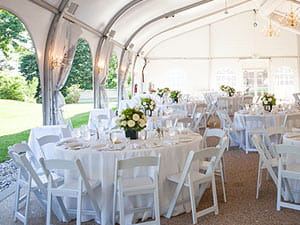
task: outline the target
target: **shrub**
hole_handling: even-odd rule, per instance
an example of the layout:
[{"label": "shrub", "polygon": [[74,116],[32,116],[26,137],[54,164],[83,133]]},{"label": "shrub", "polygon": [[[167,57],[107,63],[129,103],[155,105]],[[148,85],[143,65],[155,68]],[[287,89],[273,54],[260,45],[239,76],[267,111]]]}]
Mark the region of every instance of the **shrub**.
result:
[{"label": "shrub", "polygon": [[11,75],[10,73],[6,72],[0,72],[0,98],[3,99],[9,99],[13,100],[31,102],[35,102],[35,97],[38,84],[38,78],[35,78],[30,81],[27,82],[26,79],[22,76]]},{"label": "shrub", "polygon": [[67,91],[67,96],[66,94],[65,100],[67,104],[78,103],[80,96],[80,90],[82,90],[78,87],[80,86],[79,84],[75,84],[67,88],[66,93]]},{"label": "shrub", "polygon": [[19,76],[15,76],[11,75],[7,72],[3,72],[1,73],[0,74],[0,98],[3,99],[8,99],[21,101],[25,101],[26,99],[26,95],[27,83],[24,77]]}]

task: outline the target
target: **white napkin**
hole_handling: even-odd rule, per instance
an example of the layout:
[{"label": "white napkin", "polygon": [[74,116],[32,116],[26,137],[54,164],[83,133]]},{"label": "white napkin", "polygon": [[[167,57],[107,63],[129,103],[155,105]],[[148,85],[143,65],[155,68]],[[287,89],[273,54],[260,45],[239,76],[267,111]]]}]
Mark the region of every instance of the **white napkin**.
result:
[{"label": "white napkin", "polygon": [[65,138],[59,141],[56,145],[59,146],[64,145],[62,144],[77,142],[77,138],[73,137],[68,137],[70,138]]}]

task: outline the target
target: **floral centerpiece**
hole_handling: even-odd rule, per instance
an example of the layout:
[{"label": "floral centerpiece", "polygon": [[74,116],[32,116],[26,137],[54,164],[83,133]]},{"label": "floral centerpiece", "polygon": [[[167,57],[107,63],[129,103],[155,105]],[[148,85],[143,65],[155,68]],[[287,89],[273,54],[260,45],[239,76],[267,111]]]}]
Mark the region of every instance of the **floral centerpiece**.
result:
[{"label": "floral centerpiece", "polygon": [[150,98],[142,98],[141,101],[141,109],[143,109],[146,116],[148,111],[150,117],[151,115],[152,117],[152,112],[155,110],[156,106],[156,105],[155,101]]},{"label": "floral centerpiece", "polygon": [[157,95],[162,98],[163,96],[167,95],[170,91],[170,89],[166,87],[167,88],[158,89],[157,91]]},{"label": "floral centerpiece", "polygon": [[178,103],[178,100],[180,96],[180,91],[176,90],[174,90],[170,92],[170,98],[172,99],[173,103]]},{"label": "floral centerpiece", "polygon": [[230,97],[233,96],[236,91],[233,87],[228,86],[224,85],[221,85],[220,88],[222,91],[227,92]]},{"label": "floral centerpiece", "polygon": [[117,120],[118,125],[125,130],[126,137],[130,137],[132,139],[137,139],[138,135],[138,131],[139,131],[143,130],[146,126],[146,117],[144,113],[142,112],[137,108],[128,108],[124,110],[123,110],[119,116],[120,118],[121,119]]},{"label": "floral centerpiece", "polygon": [[265,94],[261,97],[262,103],[263,105],[265,110],[271,112],[272,110],[272,106],[276,105],[276,97],[275,99],[274,94]]}]

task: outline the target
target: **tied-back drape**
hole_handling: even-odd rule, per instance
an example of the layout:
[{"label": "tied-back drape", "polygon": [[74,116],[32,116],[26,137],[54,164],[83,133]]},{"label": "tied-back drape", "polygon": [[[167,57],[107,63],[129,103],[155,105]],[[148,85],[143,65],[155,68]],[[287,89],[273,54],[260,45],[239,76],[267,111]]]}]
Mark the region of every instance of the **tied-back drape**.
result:
[{"label": "tied-back drape", "polygon": [[107,108],[108,106],[108,102],[107,95],[105,89],[105,84],[107,75],[109,71],[109,64],[114,45],[113,44],[110,40],[109,38],[106,38],[103,43],[101,49],[101,51],[98,58],[98,62],[96,63],[97,67],[95,71],[94,84],[94,94],[95,108]]},{"label": "tied-back drape", "polygon": [[125,82],[130,66],[132,62],[132,58],[133,54],[129,50],[125,50],[125,51],[122,58],[121,56],[121,61],[119,66],[118,75],[119,73],[118,80],[118,102],[119,104],[121,100],[128,98],[126,91],[124,86]]},{"label": "tied-back drape", "polygon": [[57,60],[57,65],[53,66],[52,74],[53,84],[53,105],[54,111],[53,120],[53,124],[63,124],[64,120],[62,112],[62,108],[65,104],[64,97],[60,91],[64,86],[69,74],[72,64],[76,48],[77,41],[79,38],[82,32],[81,28],[77,25],[66,21],[62,21],[59,25],[57,30],[55,39],[55,43],[51,50],[52,54],[52,60]]}]

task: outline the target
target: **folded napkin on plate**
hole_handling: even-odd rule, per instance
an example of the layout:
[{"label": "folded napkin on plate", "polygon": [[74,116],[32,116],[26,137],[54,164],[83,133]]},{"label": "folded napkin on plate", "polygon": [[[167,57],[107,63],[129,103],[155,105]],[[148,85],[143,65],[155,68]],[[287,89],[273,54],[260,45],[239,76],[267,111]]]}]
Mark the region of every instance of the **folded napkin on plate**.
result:
[{"label": "folded napkin on plate", "polygon": [[69,148],[73,148],[82,147],[84,146],[84,144],[80,142],[74,142],[70,143],[65,143],[65,145],[64,146]]},{"label": "folded napkin on plate", "polygon": [[300,137],[300,133],[298,132],[299,133],[293,132],[291,133],[287,133],[286,132],[285,137],[288,138]]},{"label": "folded napkin on plate", "polygon": [[60,146],[67,143],[77,142],[77,138],[73,137],[68,137],[70,138],[65,138],[59,141],[59,142],[55,145]]}]

